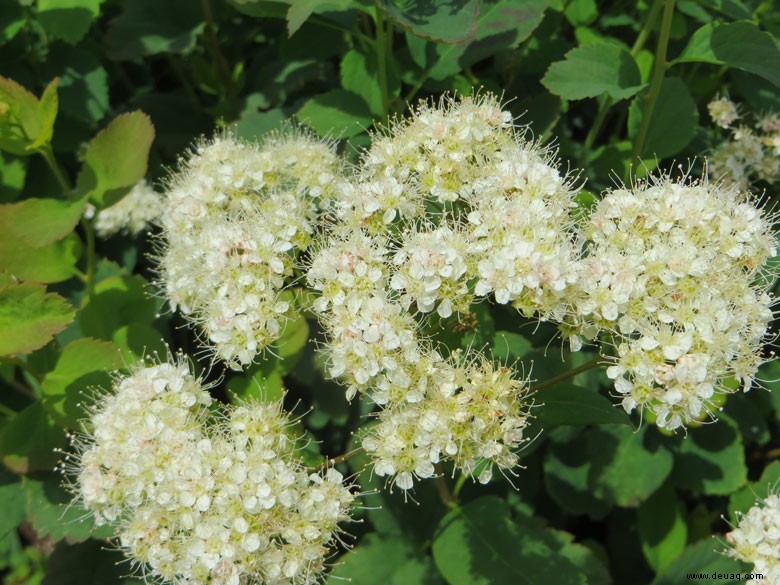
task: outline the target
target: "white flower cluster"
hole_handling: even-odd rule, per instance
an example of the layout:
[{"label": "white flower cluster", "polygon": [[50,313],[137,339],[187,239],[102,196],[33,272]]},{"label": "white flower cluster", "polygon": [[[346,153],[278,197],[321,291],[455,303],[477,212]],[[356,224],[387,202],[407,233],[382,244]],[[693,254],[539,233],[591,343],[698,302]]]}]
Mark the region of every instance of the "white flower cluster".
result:
[{"label": "white flower cluster", "polygon": [[729,556],[754,565],[753,572],[764,576],[760,579],[752,579],[746,582],[751,585],[758,585],[762,583],[780,583],[780,495],[771,492],[767,497],[754,506],[745,514],[739,517],[738,526],[726,535],[727,540],[731,546],[725,553]]},{"label": "white flower cluster", "polygon": [[584,227],[584,238],[590,242],[575,306],[579,332],[593,338],[600,329],[610,333],[619,353],[607,371],[622,399],[626,411],[648,407],[656,416],[659,427],[674,429],[711,411],[715,393],[731,391],[724,382],[733,377],[749,390],[762,358],[760,353],[772,315],[767,276],[762,271],[768,259],[776,255],[777,243],[769,221],[746,194],[710,183],[677,181],[664,177],[629,188],[621,188],[605,193]]},{"label": "white flower cluster", "polygon": [[[421,104],[409,120],[395,122],[386,134],[379,135],[363,156],[351,182],[344,182],[334,197],[331,234],[313,254],[307,282],[322,295],[313,303],[330,338],[325,347],[331,366],[330,373],[346,382],[349,398],[362,391],[381,407],[378,424],[364,441],[364,448],[374,455],[374,471],[391,477],[402,490],[412,487],[414,477],[431,477],[439,460],[449,459],[466,472],[487,482],[494,464],[505,470],[517,464],[513,451],[521,444],[528,417],[522,407],[527,384],[480,357],[441,356],[419,332],[420,325],[415,315],[435,312],[444,319],[467,312],[473,301],[490,295],[500,304],[511,303],[525,314],[542,319],[561,319],[568,312],[568,293],[577,279],[579,255],[571,229],[575,190],[558,171],[552,154],[529,141],[514,128],[512,117],[492,94],[457,100],[445,98],[437,105]],[[480,459],[489,463],[485,469],[476,469]]]},{"label": "white flower cluster", "polygon": [[161,285],[171,305],[201,327],[207,342],[217,356],[236,369],[251,363],[260,352],[278,339],[291,316],[290,294],[283,291],[293,272],[297,254],[309,246],[318,204],[331,196],[340,166],[338,157],[330,146],[301,131],[289,130],[272,136],[259,145],[242,142],[227,136],[201,143],[181,164],[180,171],[170,180],[160,220],[164,241],[161,247],[159,266]]},{"label": "white flower cluster", "polygon": [[211,398],[183,364],[162,364],[139,368],[116,383],[114,392],[103,397],[94,408],[88,433],[78,439],[79,457],[75,464],[75,494],[94,515],[98,524],[110,523],[117,527],[117,538],[130,559],[151,577],[169,582],[194,585],[262,583],[268,585],[319,584],[329,546],[338,532],[338,523],[346,520],[355,495],[343,484],[341,474],[332,468],[323,473],[308,473],[303,466],[290,433],[291,422],[279,403],[257,401],[209,414]]},{"label": "white flower cluster", "polygon": [[[97,212],[94,217],[94,225],[95,231],[99,237],[106,238],[117,233],[125,233],[133,236],[138,234],[159,217],[162,210],[162,198],[150,187],[145,180],[141,180],[118,202]],[[91,214],[95,213],[92,207]]]},{"label": "white flower cluster", "polygon": [[714,149],[708,160],[709,165],[708,169],[709,175],[744,189],[748,188],[753,181],[762,180],[772,184],[780,179],[780,115],[772,113],[759,117],[753,127],[743,124],[737,126],[733,125],[739,118],[737,105],[726,98],[721,98],[710,103],[708,109],[713,120],[719,127],[730,131],[730,137]]}]

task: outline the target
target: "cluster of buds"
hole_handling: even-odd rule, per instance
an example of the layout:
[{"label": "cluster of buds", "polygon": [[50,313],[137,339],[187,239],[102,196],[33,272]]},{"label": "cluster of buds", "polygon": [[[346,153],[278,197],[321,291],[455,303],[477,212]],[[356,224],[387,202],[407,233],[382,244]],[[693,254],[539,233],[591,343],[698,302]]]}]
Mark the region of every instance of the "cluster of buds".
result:
[{"label": "cluster of buds", "polygon": [[180,171],[170,179],[160,220],[163,240],[159,255],[160,285],[171,304],[202,329],[204,339],[216,355],[233,368],[239,369],[253,362],[257,355],[279,338],[291,316],[291,299],[285,288],[293,277],[297,254],[309,246],[319,205],[329,198],[340,169],[340,162],[332,147],[301,131],[288,130],[271,136],[260,145],[241,142],[227,135],[201,144],[180,162]]},{"label": "cluster of buds", "polygon": [[91,220],[94,216],[94,228],[97,235],[102,238],[107,238],[118,233],[136,236],[159,218],[162,211],[162,199],[142,178],[122,199],[112,205],[98,211],[89,203],[84,216]]},{"label": "cluster of buds", "polygon": [[212,398],[184,364],[164,363],[138,367],[128,376],[117,379],[113,392],[101,396],[94,406],[84,434],[74,439],[79,456],[70,459],[74,493],[98,523],[116,526],[117,540],[128,556],[149,578],[190,585],[259,583],[289,585],[320,583],[330,545],[339,532],[338,523],[348,520],[354,494],[343,483],[341,474],[332,468],[320,473],[307,471],[298,455],[289,417],[278,402],[257,401],[211,411]]}]

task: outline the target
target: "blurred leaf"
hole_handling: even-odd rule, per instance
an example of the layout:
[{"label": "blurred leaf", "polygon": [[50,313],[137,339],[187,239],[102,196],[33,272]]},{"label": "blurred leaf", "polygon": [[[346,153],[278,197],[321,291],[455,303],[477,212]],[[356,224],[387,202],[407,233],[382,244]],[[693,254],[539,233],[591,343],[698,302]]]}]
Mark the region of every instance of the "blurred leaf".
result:
[{"label": "blurred leaf", "polygon": [[726,495],[743,486],[747,480],[747,469],[745,464],[744,449],[737,425],[727,417],[721,414],[717,424],[706,424],[697,428],[688,428],[686,437],[677,438],[674,450],[674,464],[673,479],[676,485],[699,495]]},{"label": "blurred leaf", "polygon": [[0,235],[0,239],[13,238],[18,238],[28,246],[39,248],[66,236],[77,226],[87,202],[85,198],[77,201],[56,199],[27,199],[17,203],[0,205],[0,225],[9,231]]},{"label": "blurred leaf", "polygon": [[53,79],[45,89],[40,100],[13,80],[0,76],[0,148],[19,155],[29,155],[34,153],[36,149],[49,143],[51,140],[58,107],[57,86],[59,79]]},{"label": "blurred leaf", "polygon": [[108,76],[97,55],[81,47],[59,50],[52,53],[43,65],[43,70],[48,77],[60,76],[58,89],[60,111],[94,127],[109,111],[109,99]]},{"label": "blurred leaf", "polygon": [[[668,77],[663,80],[646,137],[642,156],[654,156],[661,159],[676,155],[691,142],[695,136],[699,123],[698,108],[685,83],[679,78]],[[634,140],[644,114],[645,103],[645,93],[643,92],[632,101],[629,113],[628,125],[629,137]]]},{"label": "blurred leaf", "polygon": [[121,368],[123,364],[122,358],[116,346],[111,343],[88,338],[82,338],[68,344],[64,347],[53,371],[48,373],[42,382],[43,396],[43,404],[53,419],[62,425],[74,429],[78,429],[80,420],[87,414],[79,405],[90,397],[87,391],[98,386],[105,389],[111,386],[110,371]]},{"label": "blurred leaf", "polygon": [[707,575],[708,583],[713,583],[721,585],[731,585],[741,582],[741,575],[749,571],[748,566],[724,555],[720,551],[717,541],[710,539],[705,539],[688,547],[658,575],[651,585],[687,585],[692,581],[687,576],[691,574]]},{"label": "blurred leaf", "polygon": [[372,126],[372,119],[370,109],[364,100],[356,94],[343,90],[333,90],[326,93],[317,95],[305,102],[301,109],[297,112],[296,116],[301,123],[309,126],[321,136],[334,136],[342,138],[348,138],[362,133]]},{"label": "blurred leaf", "polygon": [[513,520],[508,505],[502,500],[494,496],[484,496],[449,513],[442,519],[433,542],[433,558],[439,570],[450,585],[488,585],[503,583],[536,585],[545,582],[560,584],[584,584],[588,582],[577,563],[563,554],[564,543],[551,531],[544,528],[532,518],[520,518]]},{"label": "blurred leaf", "polygon": [[586,437],[591,464],[590,483],[594,495],[602,500],[626,507],[635,507],[650,496],[665,480],[673,469],[673,455],[660,443],[656,431],[645,425],[636,431],[625,425],[605,425],[586,430]]},{"label": "blurred leaf", "polygon": [[90,539],[78,544],[59,543],[48,561],[47,572],[40,585],[111,585],[119,583],[123,585],[142,585],[146,582],[139,576],[129,578],[126,558],[120,551],[111,549],[103,542],[96,540]]},{"label": "blurred leaf", "polygon": [[[383,98],[378,76],[378,68],[375,51],[367,54],[353,48],[342,59],[340,67],[342,88],[360,95],[370,107],[372,113],[377,116],[383,116]],[[390,101],[398,97],[400,90],[400,80],[394,67],[389,67],[387,73],[388,97]]]},{"label": "blurred leaf", "polygon": [[564,14],[568,22],[575,27],[582,26],[590,24],[598,18],[599,12],[595,0],[573,0],[567,3]]},{"label": "blurred leaf", "polygon": [[75,311],[59,294],[47,293],[45,287],[30,283],[20,284],[10,284],[0,288],[0,355],[12,355],[29,353],[43,346],[51,340],[55,334],[63,330],[74,319]]},{"label": "blurred leaf", "polygon": [[97,538],[105,538],[113,534],[113,529],[106,525],[96,529],[93,518],[78,504],[73,502],[73,496],[63,488],[63,477],[58,473],[35,473],[27,476],[22,480],[26,497],[27,516],[32,521],[32,526],[40,537],[50,536],[55,541],[67,538],[70,543],[83,541],[93,535]]},{"label": "blurred leaf", "polygon": [[72,45],[77,43],[85,36],[94,20],[98,17],[102,0],[37,0],[37,18],[41,25],[49,36],[55,39],[61,39]]},{"label": "blurred leaf", "polygon": [[146,281],[139,275],[114,275],[102,280],[95,285],[95,296],[85,298],[79,317],[81,328],[85,335],[105,340],[112,340],[116,332],[122,327],[140,323],[153,324],[160,307],[160,301],[151,297]]},{"label": "blurred leaf", "polygon": [[685,548],[687,541],[687,527],[684,515],[685,511],[683,504],[672,488],[664,487],[652,495],[638,509],[638,527],[644,555],[651,567],[658,573],[664,570],[675,559],[680,555]]},{"label": "blurred leaf", "polygon": [[34,402],[11,419],[0,431],[0,456],[4,464],[15,473],[24,474],[34,471],[51,469],[59,461],[60,455],[54,450],[64,448],[67,444],[65,433],[46,412],[41,402]]},{"label": "blurred leaf", "polygon": [[407,34],[407,42],[412,58],[424,71],[424,77],[436,80],[443,80],[502,49],[514,48],[529,37],[542,21],[544,13],[549,4],[549,0],[495,0],[480,2],[476,23],[476,32],[470,36],[471,40],[457,43],[433,43],[414,34]]},{"label": "blurred leaf", "polygon": [[492,346],[492,350],[494,357],[501,359],[502,361],[510,364],[515,360],[521,359],[533,349],[532,343],[522,336],[516,333],[508,331],[497,331],[494,338]]},{"label": "blurred leaf", "polygon": [[544,428],[563,425],[618,424],[633,426],[625,411],[594,390],[587,388],[565,383],[560,383],[537,391],[532,395],[535,404],[541,405],[539,409],[534,412]]},{"label": "blurred leaf", "polygon": [[636,94],[641,88],[641,76],[635,60],[627,50],[611,44],[596,44],[576,48],[566,53],[565,60],[556,62],[550,66],[542,80],[543,85],[554,94],[569,100],[576,100],[599,96],[605,93],[616,100],[622,100]]},{"label": "blurred leaf", "polygon": [[690,62],[704,62],[728,66],[755,74],[773,83],[776,87],[780,87],[780,67],[776,66],[780,59],[780,50],[770,34],[762,31],[752,22],[742,21],[719,25],[706,24],[694,33],[682,53],[672,64]]},{"label": "blurred leaf", "polygon": [[12,474],[10,471],[0,468],[0,510],[4,510],[0,517],[0,539],[4,538],[8,533],[12,531],[26,519],[25,508],[25,496],[19,476]]},{"label": "blurred leaf", "polygon": [[304,315],[298,314],[286,324],[278,340],[274,343],[273,350],[274,354],[283,362],[285,373],[294,367],[300,357],[309,338],[309,325]]},{"label": "blurred leaf", "polygon": [[83,195],[89,195],[101,208],[109,206],[117,202],[145,176],[149,151],[154,137],[154,128],[148,116],[139,111],[119,115],[113,119],[105,129],[98,133],[88,145],[82,169],[78,177],[77,189]]},{"label": "blurred leaf", "polygon": [[17,2],[7,2],[0,14],[0,45],[12,40],[24,26],[25,20],[21,5]]},{"label": "blurred leaf", "polygon": [[780,461],[774,461],[764,469],[760,478],[754,482],[749,482],[746,486],[730,495],[728,508],[729,514],[729,520],[731,524],[736,525],[738,521],[738,515],[746,513],[749,509],[757,504],[758,500],[766,498],[771,492],[775,493],[780,483]]},{"label": "blurred leaf", "polygon": [[350,581],[356,584],[369,585],[444,585],[444,582],[438,573],[430,557],[420,555],[414,543],[398,536],[392,536],[370,533],[362,537],[354,549],[336,560],[334,569],[328,579],[327,584],[334,585]]},{"label": "blurred leaf", "polygon": [[444,3],[440,2],[404,2],[400,0],[382,0],[379,5],[386,13],[388,18],[401,28],[426,39],[448,43],[460,43],[474,38],[476,34],[480,2],[476,0],[459,0],[455,2]]},{"label": "blurred leaf", "polygon": [[746,394],[740,393],[729,394],[722,411],[729,416],[738,426],[743,439],[747,443],[752,443],[763,445],[770,441],[771,435],[764,414],[757,408],[754,394]]},{"label": "blurred leaf", "polygon": [[200,3],[189,0],[124,0],[122,13],[111,22],[107,36],[107,53],[110,58],[118,60],[131,60],[161,53],[187,53],[195,47],[198,36],[202,33],[204,25]]},{"label": "blurred leaf", "polygon": [[313,13],[342,12],[355,8],[357,3],[352,0],[292,0],[286,16],[288,31],[288,35],[291,36],[300,29],[303,24]]},{"label": "blurred leaf", "polygon": [[124,362],[131,364],[142,359],[147,356],[152,355],[165,356],[167,352],[167,347],[159,331],[147,323],[133,323],[116,328],[112,336],[113,344],[119,349]]},{"label": "blurred leaf", "polygon": [[11,202],[17,199],[21,194],[22,189],[24,185],[27,172],[27,159],[10,155],[4,155],[0,150],[0,169],[2,169],[2,173],[0,173],[0,202]]}]

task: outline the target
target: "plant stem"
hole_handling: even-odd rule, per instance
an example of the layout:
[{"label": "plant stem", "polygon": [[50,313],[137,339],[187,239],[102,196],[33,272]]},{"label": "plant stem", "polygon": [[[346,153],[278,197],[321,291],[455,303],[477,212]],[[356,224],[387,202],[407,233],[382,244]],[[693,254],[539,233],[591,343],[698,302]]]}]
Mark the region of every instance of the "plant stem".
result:
[{"label": "plant stem", "polygon": [[365,451],[361,446],[344,454],[328,459],[324,462],[313,468],[312,472],[317,472],[328,467],[332,467],[339,463],[345,462],[352,458],[361,454],[365,453]]},{"label": "plant stem", "polygon": [[71,197],[72,195],[73,189],[67,176],[57,161],[52,149],[51,144],[47,144],[37,151],[42,155],[53,174],[57,182],[67,197]]},{"label": "plant stem", "polygon": [[205,23],[204,34],[209,45],[215,61],[218,74],[225,89],[225,94],[228,102],[232,102],[234,97],[234,89],[232,79],[227,61],[221,51],[218,38],[216,34],[216,27],[211,7],[210,0],[201,0],[202,9]]},{"label": "plant stem", "polygon": [[452,493],[454,498],[457,500],[463,487],[465,484],[467,479],[467,475],[465,473],[461,473],[457,480],[454,488]]},{"label": "plant stem", "polygon": [[386,35],[382,13],[378,0],[375,4],[376,46],[379,80],[382,103],[383,119],[388,116],[390,107],[390,102],[388,90],[387,67],[387,56],[388,42],[385,35]]},{"label": "plant stem", "polygon": [[665,72],[668,67],[667,52],[675,6],[675,0],[663,0],[664,4],[663,16],[650,85],[645,101],[645,106],[640,126],[635,140],[632,158],[635,159],[641,157],[644,147],[654,108],[659,95]]},{"label": "plant stem", "polygon": [[445,506],[451,509],[455,509],[459,508],[457,500],[453,495],[446,480],[441,464],[438,463],[434,465],[436,474],[434,481],[440,497]]},{"label": "plant stem", "polygon": [[538,390],[546,387],[551,386],[580,374],[596,367],[600,364],[600,358],[595,358],[577,367],[536,385],[533,389]]}]

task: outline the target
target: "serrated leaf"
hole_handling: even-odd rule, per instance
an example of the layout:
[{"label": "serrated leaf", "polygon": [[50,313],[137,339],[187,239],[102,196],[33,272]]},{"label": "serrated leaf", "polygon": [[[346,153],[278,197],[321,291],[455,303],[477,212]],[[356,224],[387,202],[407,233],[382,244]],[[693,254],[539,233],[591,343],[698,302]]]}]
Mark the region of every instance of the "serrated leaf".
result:
[{"label": "serrated leaf", "polygon": [[109,57],[118,60],[131,60],[161,53],[187,53],[195,48],[197,37],[203,32],[204,22],[200,4],[189,0],[124,0],[122,13],[110,23],[107,36]]},{"label": "serrated leaf", "polygon": [[343,90],[333,90],[326,93],[315,96],[306,101],[296,115],[300,122],[310,127],[321,136],[333,135],[342,138],[348,138],[362,133],[372,126],[372,116],[367,103],[359,95]]},{"label": "serrated leaf", "polygon": [[8,231],[0,236],[0,240],[11,237],[19,238],[28,246],[38,248],[65,237],[73,230],[80,220],[87,202],[85,198],[77,201],[55,199],[27,199],[17,203],[0,205],[0,224]]},{"label": "serrated leaf", "polygon": [[546,530],[531,518],[513,519],[508,505],[502,500],[494,496],[485,496],[473,501],[450,513],[442,519],[433,543],[433,558],[439,570],[450,585],[490,585],[498,583],[510,583],[520,585],[535,585],[539,583],[574,584],[583,585],[587,582],[580,567],[560,552],[564,545],[556,536],[554,532]]},{"label": "serrated leaf", "polygon": [[673,463],[672,454],[662,445],[656,432],[645,425],[636,431],[624,425],[606,425],[588,429],[585,436],[588,446],[589,458],[592,464],[589,482],[593,494],[602,500],[625,507],[634,507],[646,499],[662,484],[672,471]]},{"label": "serrated leaf", "polygon": [[708,582],[720,585],[735,585],[741,581],[741,574],[749,572],[749,566],[725,555],[719,551],[724,547],[716,540],[707,538],[688,547],[658,575],[651,585],[687,585],[692,581],[686,575],[694,574],[707,575]]},{"label": "serrated leaf", "polygon": [[100,13],[100,5],[103,0],[37,0],[37,18],[41,25],[49,36],[55,39],[60,39],[72,45],[78,43],[87,33],[92,23]]},{"label": "serrated leaf", "polygon": [[445,585],[429,557],[420,555],[413,542],[399,536],[391,536],[371,533],[362,537],[356,547],[336,560],[334,568],[326,584],[335,585],[349,581],[363,585]]},{"label": "serrated leaf", "polygon": [[0,149],[19,155],[29,155],[35,153],[36,149],[50,142],[57,113],[57,85],[59,80],[55,78],[48,84],[40,100],[13,80],[0,76]]},{"label": "serrated leaf", "polygon": [[687,527],[684,515],[685,511],[681,501],[670,487],[664,487],[656,492],[638,508],[638,527],[643,553],[650,566],[658,573],[664,570],[675,559],[680,555],[685,548],[687,541]]},{"label": "serrated leaf", "polygon": [[52,469],[61,457],[55,450],[64,448],[67,444],[65,433],[46,412],[41,402],[35,402],[15,415],[0,431],[0,456],[3,464],[15,473],[26,474],[34,471]]},{"label": "serrated leaf", "polygon": [[30,283],[7,285],[0,289],[0,355],[15,355],[29,353],[43,346],[51,340],[55,334],[63,330],[74,318],[75,310],[65,299],[54,293],[47,293],[45,287]]},{"label": "serrated leaf", "polygon": [[87,195],[102,208],[114,204],[144,177],[146,173],[149,152],[154,136],[154,128],[148,116],[139,111],[119,115],[111,121],[108,126],[96,135],[87,147],[84,163],[78,178],[77,189],[83,195]]},{"label": "serrated leaf", "polygon": [[494,54],[500,50],[514,48],[529,37],[542,21],[543,15],[549,4],[549,0],[498,0],[481,2],[476,22],[476,31],[470,41],[455,43],[433,43],[412,33],[407,33],[407,42],[412,58],[424,71],[425,77],[435,80],[444,80],[478,61]]},{"label": "serrated leaf", "polygon": [[[688,145],[695,137],[699,122],[698,108],[686,85],[680,78],[664,78],[657,99],[641,156],[662,159],[675,155]],[[644,92],[633,99],[629,112],[628,127],[630,139],[634,139],[642,119],[646,103]]]},{"label": "serrated leaf", "polygon": [[615,405],[606,398],[593,390],[571,384],[562,383],[542,389],[533,394],[534,403],[540,405],[534,413],[544,427],[550,427],[564,425],[616,424],[633,425],[625,411]]},{"label": "serrated leaf", "polygon": [[448,43],[460,43],[475,38],[477,29],[477,20],[480,4],[479,0],[465,0],[455,4],[443,3],[404,2],[396,0],[383,0],[380,4],[381,8],[385,11],[388,18],[401,28],[408,31],[417,36],[430,40]]},{"label": "serrated leaf", "polygon": [[710,424],[688,429],[687,436],[677,438],[674,450],[674,464],[673,479],[676,485],[697,494],[716,495],[726,495],[745,485],[747,478],[747,469],[745,464],[744,447],[737,426],[728,417],[721,415],[717,424]]},{"label": "serrated leaf", "polygon": [[701,62],[725,65],[757,75],[780,87],[780,67],[776,66],[780,59],[780,50],[770,34],[761,30],[752,22],[741,21],[732,23],[717,25],[708,24],[703,26],[694,33],[680,56],[672,63]]},{"label": "serrated leaf", "polygon": [[80,404],[88,398],[88,390],[95,387],[108,388],[111,381],[110,372],[123,366],[122,357],[114,344],[89,338],[82,338],[65,345],[54,369],[46,375],[42,383],[43,397],[43,404],[54,420],[72,429],[77,429],[79,422],[86,414]]},{"label": "serrated leaf", "polygon": [[610,44],[595,44],[576,48],[566,53],[564,60],[553,63],[548,69],[541,83],[554,94],[570,101],[599,96],[605,93],[616,100],[625,99],[637,93],[641,88],[641,77],[636,61],[626,49]]}]

